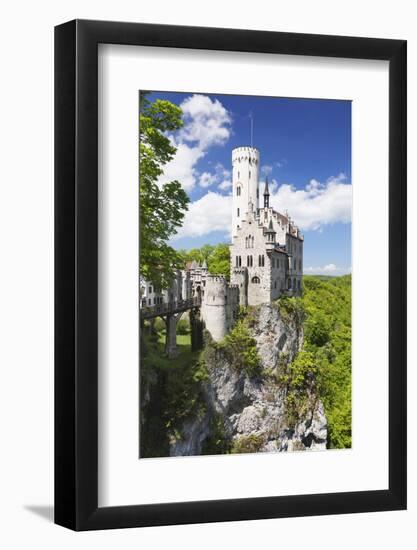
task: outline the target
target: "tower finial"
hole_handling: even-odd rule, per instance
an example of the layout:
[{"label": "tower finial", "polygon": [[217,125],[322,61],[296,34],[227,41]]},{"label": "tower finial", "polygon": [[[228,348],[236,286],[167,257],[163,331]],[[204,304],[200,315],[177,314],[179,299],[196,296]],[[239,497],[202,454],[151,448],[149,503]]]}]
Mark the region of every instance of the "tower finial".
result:
[{"label": "tower finial", "polygon": [[269,197],[270,197],[268,181],[268,177],[266,176],[265,186],[264,193],[264,208],[269,208]]}]

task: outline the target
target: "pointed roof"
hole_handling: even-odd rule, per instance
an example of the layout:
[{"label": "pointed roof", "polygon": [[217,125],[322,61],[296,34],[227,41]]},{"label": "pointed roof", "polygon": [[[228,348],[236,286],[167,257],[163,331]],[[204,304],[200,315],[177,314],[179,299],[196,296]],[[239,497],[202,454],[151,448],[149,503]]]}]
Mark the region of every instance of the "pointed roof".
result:
[{"label": "pointed roof", "polygon": [[207,269],[207,263],[205,259],[204,260],[202,266],[203,269]]},{"label": "pointed roof", "polygon": [[267,231],[269,233],[276,233],[276,232],[273,227],[272,217],[269,222],[268,228]]},{"label": "pointed roof", "polygon": [[270,194],[269,191],[268,179],[266,175],[265,182],[264,194],[265,195],[263,196],[268,195]]}]

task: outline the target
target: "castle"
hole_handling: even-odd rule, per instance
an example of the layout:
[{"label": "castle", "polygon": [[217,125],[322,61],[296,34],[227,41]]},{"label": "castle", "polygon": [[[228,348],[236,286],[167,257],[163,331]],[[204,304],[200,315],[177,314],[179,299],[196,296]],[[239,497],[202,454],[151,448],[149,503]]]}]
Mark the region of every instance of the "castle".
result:
[{"label": "castle", "polygon": [[271,207],[268,180],[266,180],[261,207],[259,188],[260,152],[254,147],[238,147],[232,151],[232,220],[230,254],[231,261],[230,272],[230,283],[222,276],[209,273],[205,262],[201,266],[194,261],[187,264],[184,270],[178,272],[172,287],[162,293],[155,293],[152,285],[146,284],[142,289],[141,305],[147,307],[168,301],[187,300],[198,297],[201,304],[201,319],[214,340],[221,340],[235,324],[240,306],[250,306],[270,302],[284,295],[296,296],[301,293],[303,266],[303,236],[288,214],[279,213]]}]

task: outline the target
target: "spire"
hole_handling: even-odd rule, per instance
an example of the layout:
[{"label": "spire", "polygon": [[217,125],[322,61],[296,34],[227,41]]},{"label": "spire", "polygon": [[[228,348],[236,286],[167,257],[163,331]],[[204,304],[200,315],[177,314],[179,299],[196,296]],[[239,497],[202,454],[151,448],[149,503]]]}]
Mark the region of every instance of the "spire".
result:
[{"label": "spire", "polygon": [[267,242],[270,243],[275,243],[276,233],[276,232],[273,227],[272,217],[269,222],[268,229],[266,230],[267,238]]},{"label": "spire", "polygon": [[269,208],[269,196],[270,198],[269,190],[268,179],[266,175],[265,187],[264,192],[264,208]]}]

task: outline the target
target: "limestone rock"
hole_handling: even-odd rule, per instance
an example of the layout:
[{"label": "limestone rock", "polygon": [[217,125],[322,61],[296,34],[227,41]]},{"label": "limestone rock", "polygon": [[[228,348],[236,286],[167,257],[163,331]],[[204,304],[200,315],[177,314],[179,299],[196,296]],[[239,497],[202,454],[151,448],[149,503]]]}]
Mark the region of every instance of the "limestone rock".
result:
[{"label": "limestone rock", "polygon": [[255,316],[251,323],[251,335],[255,340],[262,367],[260,376],[250,377],[243,371],[238,371],[232,366],[221,348],[208,346],[205,356],[210,379],[204,383],[203,393],[207,413],[203,419],[188,420],[181,429],[182,437],[171,445],[171,456],[200,454],[204,440],[210,434],[210,419],[219,414],[224,423],[224,437],[228,439],[231,446],[238,441],[257,441],[257,452],[288,452],[300,450],[326,450],[327,434],[327,421],[322,403],[316,397],[312,387],[308,400],[309,405],[306,415],[294,426],[288,426],[285,402],[286,390],[279,377],[285,367],[293,360],[303,344],[303,335],[302,322],[294,316],[286,315],[284,319],[275,303],[258,306],[255,311]]}]

